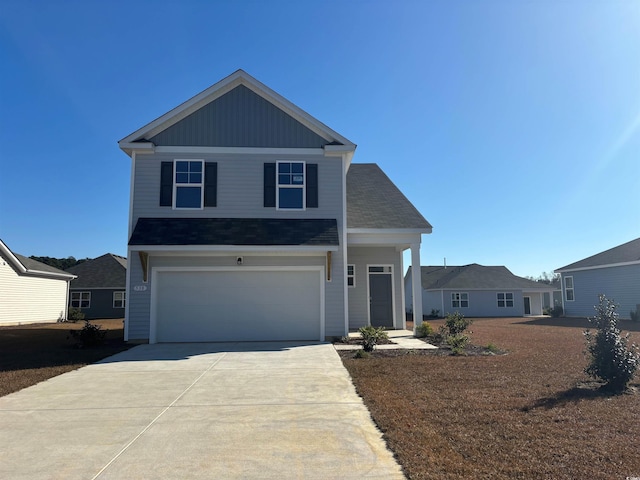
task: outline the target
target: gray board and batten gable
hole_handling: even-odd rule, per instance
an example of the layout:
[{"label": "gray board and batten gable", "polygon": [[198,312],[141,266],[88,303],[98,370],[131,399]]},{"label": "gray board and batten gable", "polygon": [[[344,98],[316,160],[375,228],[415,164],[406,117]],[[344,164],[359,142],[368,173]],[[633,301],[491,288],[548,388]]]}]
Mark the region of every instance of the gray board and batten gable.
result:
[{"label": "gray board and batten gable", "polygon": [[279,148],[321,148],[329,142],[245,86],[239,85],[221,97],[211,102],[148,140],[157,146],[244,147]]},{"label": "gray board and batten gable", "polygon": [[322,148],[328,146],[344,146],[355,151],[354,144],[242,70],[237,71],[148,124],[119,141],[121,148],[130,155],[133,149],[143,148],[150,143],[155,146],[272,148]]},{"label": "gray board and batten gable", "polygon": [[279,219],[257,218],[139,218],[129,244],[133,245],[203,245],[268,246],[284,245],[289,246],[314,246],[337,247],[339,243],[337,223],[335,219]]},{"label": "gray board and batten gable", "polygon": [[372,163],[358,164],[350,164],[347,176],[347,227],[359,229],[421,229],[430,234],[432,227],[429,223],[388,177],[377,165]]}]

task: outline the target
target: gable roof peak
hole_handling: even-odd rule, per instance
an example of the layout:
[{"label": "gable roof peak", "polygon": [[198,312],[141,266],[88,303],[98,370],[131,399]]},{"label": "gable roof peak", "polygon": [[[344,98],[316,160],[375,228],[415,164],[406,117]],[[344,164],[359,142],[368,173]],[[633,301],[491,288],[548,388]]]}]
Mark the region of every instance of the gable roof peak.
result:
[{"label": "gable roof peak", "polygon": [[137,148],[149,146],[153,147],[152,138],[241,85],[247,88],[319,136],[326,140],[328,145],[343,145],[355,151],[356,145],[304,111],[285,98],[250,75],[243,69],[239,69],[168,112],[122,139],[118,142],[121,149],[130,155]]}]

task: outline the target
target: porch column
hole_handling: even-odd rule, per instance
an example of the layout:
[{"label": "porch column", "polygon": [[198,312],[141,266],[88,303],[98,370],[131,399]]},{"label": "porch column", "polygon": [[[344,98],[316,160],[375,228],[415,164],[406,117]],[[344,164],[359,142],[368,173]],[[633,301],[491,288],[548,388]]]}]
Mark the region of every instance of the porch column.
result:
[{"label": "porch column", "polygon": [[411,244],[411,258],[412,280],[413,313],[414,323],[413,333],[416,334],[416,327],[422,323],[423,308],[422,301],[421,268],[420,263],[420,243]]}]

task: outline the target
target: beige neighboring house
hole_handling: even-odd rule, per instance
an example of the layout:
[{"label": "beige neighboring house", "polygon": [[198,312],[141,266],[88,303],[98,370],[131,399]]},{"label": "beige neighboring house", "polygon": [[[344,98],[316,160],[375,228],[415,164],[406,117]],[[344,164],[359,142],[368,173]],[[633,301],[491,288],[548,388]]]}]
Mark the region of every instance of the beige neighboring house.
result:
[{"label": "beige neighboring house", "polygon": [[67,311],[69,288],[69,282],[76,276],[21,255],[14,253],[0,240],[0,325],[16,325],[32,323],[46,323],[67,320]]}]

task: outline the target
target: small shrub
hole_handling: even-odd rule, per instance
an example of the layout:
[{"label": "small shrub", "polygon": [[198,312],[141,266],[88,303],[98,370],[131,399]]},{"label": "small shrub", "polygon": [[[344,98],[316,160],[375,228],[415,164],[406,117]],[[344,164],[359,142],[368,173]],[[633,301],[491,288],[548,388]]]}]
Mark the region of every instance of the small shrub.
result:
[{"label": "small shrub", "polygon": [[557,305],[552,308],[549,309],[547,314],[554,318],[558,318],[562,316],[564,314],[562,306],[558,305]]},{"label": "small shrub", "polygon": [[80,320],[84,320],[85,318],[85,314],[79,308],[75,307],[70,307],[68,313],[68,321],[74,323]]},{"label": "small shrub", "polygon": [[362,327],[358,330],[363,340],[363,347],[365,352],[372,352],[378,343],[383,340],[388,340],[388,335],[385,331],[385,327],[364,326],[366,327]]},{"label": "small shrub", "polygon": [[439,316],[440,310],[436,309],[432,309],[430,314],[429,315],[430,318],[439,318]]},{"label": "small shrub", "polygon": [[593,377],[606,382],[604,388],[610,391],[618,393],[624,391],[632,378],[640,362],[640,356],[638,352],[638,347],[632,343],[630,351],[627,347],[629,334],[622,336],[620,331],[617,327],[618,315],[616,311],[617,306],[603,295],[599,295],[599,305],[595,307],[596,315],[587,320],[597,328],[595,334],[587,330],[583,332],[587,343],[587,351],[591,358],[584,372]]},{"label": "small shrub", "polygon": [[363,350],[357,350],[355,354],[354,353],[354,358],[359,359],[369,358],[371,354]]},{"label": "small shrub", "polygon": [[490,343],[485,347],[486,349],[486,350],[492,353],[496,353],[500,350],[499,349],[495,344],[491,343]]},{"label": "small shrub", "polygon": [[465,355],[464,349],[468,344],[470,339],[467,335],[461,334],[456,334],[454,335],[449,335],[446,341],[449,346],[451,346],[452,353],[455,355]]},{"label": "small shrub", "polygon": [[472,320],[464,318],[464,315],[456,311],[456,312],[447,315],[445,325],[447,327],[449,335],[457,335],[461,334],[472,324]]},{"label": "small shrub", "polygon": [[104,341],[107,331],[102,329],[100,325],[95,325],[90,323],[89,320],[85,320],[85,324],[81,330],[70,330],[70,337],[76,340],[76,344],[79,348],[92,347],[104,344]]},{"label": "small shrub", "polygon": [[434,334],[434,330],[432,326],[427,322],[423,322],[418,326],[416,328],[416,337],[420,338],[429,337],[433,335]]}]

